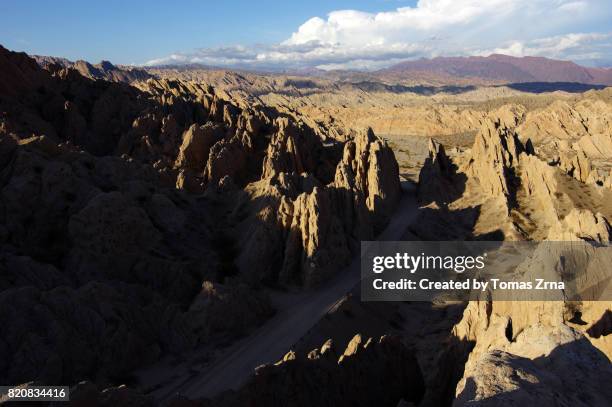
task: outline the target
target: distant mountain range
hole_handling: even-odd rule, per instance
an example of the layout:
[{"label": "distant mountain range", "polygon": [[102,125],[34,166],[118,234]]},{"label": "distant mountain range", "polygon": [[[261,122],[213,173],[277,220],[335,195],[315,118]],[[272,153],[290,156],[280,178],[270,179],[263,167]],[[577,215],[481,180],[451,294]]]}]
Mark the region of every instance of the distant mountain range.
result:
[{"label": "distant mountain range", "polygon": [[431,59],[422,59],[402,62],[386,69],[374,72],[377,77],[404,81],[430,81],[444,83],[460,82],[485,83],[514,83],[537,82],[573,82],[591,84],[612,85],[612,68],[593,68],[581,66],[573,62],[550,59],[542,57],[515,57],[498,54],[494,54],[486,57],[475,56],[469,57],[439,57]]},{"label": "distant mountain range", "polygon": [[84,76],[93,79],[101,79],[113,82],[123,82],[130,83],[139,80],[145,80],[152,77],[146,70],[129,66],[117,66],[108,61],[102,61],[97,64],[92,64],[86,61],[81,60],[73,61],[64,58],[45,56],[33,55],[32,57],[41,67],[46,68],[52,64],[56,64],[66,68],[72,68],[77,70]]},{"label": "distant mountain range", "polygon": [[[373,81],[391,83],[417,85],[482,85],[561,82],[612,86],[612,68],[598,68],[582,66],[570,61],[557,60],[541,57],[514,57],[497,53],[486,57],[477,56],[463,57],[438,57],[430,59],[421,59],[402,62],[385,69],[371,72],[339,70],[335,71],[325,71],[313,67],[309,68],[270,71],[266,73],[313,77],[325,77],[343,82],[354,82]],[[46,67],[50,64],[55,64],[76,69],[84,76],[94,79],[102,79],[118,82],[131,82],[150,78],[156,69],[186,71],[209,70],[236,70],[231,68],[214,67],[197,64],[140,68],[129,66],[116,66],[105,60],[95,65],[81,60],[74,62],[61,58],[34,55],[33,57],[41,66]],[[254,69],[255,73],[265,74],[266,72]],[[242,66],[238,71],[250,71]]]}]

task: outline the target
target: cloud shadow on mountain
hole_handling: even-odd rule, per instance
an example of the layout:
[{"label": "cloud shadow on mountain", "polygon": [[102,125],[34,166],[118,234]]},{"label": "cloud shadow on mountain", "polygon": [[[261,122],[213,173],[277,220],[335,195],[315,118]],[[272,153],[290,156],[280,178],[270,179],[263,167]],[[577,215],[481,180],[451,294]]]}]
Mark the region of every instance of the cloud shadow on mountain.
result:
[{"label": "cloud shadow on mountain", "polygon": [[606,88],[606,85],[588,84],[573,82],[526,82],[524,83],[513,83],[501,85],[512,89],[530,93],[536,93],[536,94],[548,92],[561,91],[572,93],[580,93],[592,90],[600,90]]}]

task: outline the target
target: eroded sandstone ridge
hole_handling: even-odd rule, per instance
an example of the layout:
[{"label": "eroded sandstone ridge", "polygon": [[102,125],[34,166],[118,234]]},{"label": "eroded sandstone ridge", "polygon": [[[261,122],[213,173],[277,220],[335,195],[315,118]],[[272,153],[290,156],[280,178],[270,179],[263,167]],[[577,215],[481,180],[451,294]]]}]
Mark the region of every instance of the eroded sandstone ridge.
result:
[{"label": "eroded sandstone ridge", "polygon": [[[559,264],[549,270],[562,270],[559,265],[565,262],[580,262],[580,256],[588,255],[592,263],[599,263],[600,268],[589,268],[577,283],[583,289],[606,288],[606,276],[601,274],[612,259],[598,251],[598,243],[608,243],[611,237],[612,191],[602,182],[592,182],[583,175],[591,170],[590,163],[578,158],[571,170],[558,159],[550,159],[548,146],[524,137],[536,125],[529,121],[517,127],[520,120],[505,122],[500,118],[492,118],[483,123],[472,148],[450,159],[439,144],[431,143],[430,159],[421,172],[420,198],[424,205],[423,218],[437,220],[438,233],[463,233],[464,238],[524,240],[579,241],[592,242],[573,258],[573,254],[543,243],[515,272],[525,276],[542,277],[540,259],[549,258]],[[609,359],[612,355],[609,335],[602,332],[602,326],[609,326],[610,302],[543,301],[492,301],[484,294],[479,301],[468,302],[461,321],[454,327],[451,344],[444,360],[453,360],[460,366],[454,374],[458,382],[454,405],[495,405],[507,403],[589,405],[604,405],[611,395],[605,384],[612,375]],[[462,186],[460,193],[455,194],[453,189],[433,189],[429,184]],[[583,128],[580,140],[601,140]],[[602,139],[609,137],[609,129],[599,131]],[[416,234],[431,233],[417,228],[413,230]],[[577,143],[574,154],[584,154]],[[571,154],[568,150],[558,149],[556,153]],[[538,250],[547,251],[538,256]]]},{"label": "eroded sandstone ridge", "polygon": [[[173,397],[177,390],[203,383],[207,371],[215,372],[237,347],[248,349],[252,336],[236,344],[235,339],[249,335],[289,303],[298,301],[343,269],[356,254],[360,240],[371,239],[386,225],[400,198],[399,173],[417,183],[418,218],[405,233],[404,239],[447,240],[455,239],[581,241],[590,256],[611,239],[611,90],[572,95],[568,93],[530,95],[507,87],[431,87],[240,73],[158,70],[142,75],[103,63],[94,65],[45,58],[43,70],[28,56],[0,49],[0,326],[0,383],[74,384],[71,396],[82,405],[157,405],[160,397],[176,406],[243,405],[497,405],[606,405],[609,395],[611,310],[609,302],[543,301],[492,301],[485,295],[471,303],[367,303],[359,301],[358,288],[336,302],[291,348],[281,361],[259,367],[244,386],[204,401]],[[151,380],[137,368],[149,365],[153,371],[163,370],[171,379]],[[586,273],[581,287],[601,289],[601,275]],[[539,265],[528,260],[515,271],[535,277]],[[577,260],[556,252],[546,254],[551,259]]]},{"label": "eroded sandstone ridge", "polygon": [[74,383],[85,378],[102,385],[129,383],[132,370],[170,354],[179,354],[197,345],[228,342],[256,327],[275,312],[261,289],[264,284],[308,286],[319,284],[345,266],[357,250],[359,239],[373,238],[391,216],[400,195],[397,163],[389,146],[370,131],[346,142],[325,142],[313,128],[266,106],[232,102],[204,83],[149,78],[131,85],[87,78],[71,67],[49,62],[44,70],[27,56],[0,48],[0,320],[0,355],[0,383],[21,383],[33,380],[49,384]]},{"label": "eroded sandstone ridge", "polygon": [[319,405],[323,406],[344,405],[358,406],[393,405],[400,399],[410,402],[418,403],[422,398],[424,390],[423,377],[412,351],[405,346],[398,337],[385,336],[378,338],[365,338],[358,334],[354,336],[343,351],[336,350],[331,340],[326,341],[320,348],[314,349],[304,356],[291,351],[276,363],[259,367],[250,381],[237,392],[230,392],[212,401],[196,404],[203,407],[216,405],[231,406],[257,405],[276,406],[284,406],[288,404],[296,406],[308,406]]}]

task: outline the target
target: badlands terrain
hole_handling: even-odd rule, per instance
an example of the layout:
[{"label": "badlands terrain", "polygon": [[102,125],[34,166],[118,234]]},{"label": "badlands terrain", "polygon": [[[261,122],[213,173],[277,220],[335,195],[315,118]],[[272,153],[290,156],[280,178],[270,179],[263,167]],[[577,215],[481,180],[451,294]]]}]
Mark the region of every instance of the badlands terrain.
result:
[{"label": "badlands terrain", "polygon": [[[612,303],[608,301],[490,301],[415,303],[361,302],[359,290],[359,247],[362,240],[434,240],[587,241],[594,252],[612,239],[612,94],[607,70],[591,70],[552,60],[516,60],[503,57],[420,61],[369,74],[345,72],[279,73],[232,72],[200,67],[139,69],[28,55],[0,48],[0,356],[0,384],[69,384],[74,405],[271,406],[402,406],[527,405],[606,406],[612,398]],[[474,77],[484,64],[493,75]],[[584,288],[602,284],[587,275]]]}]

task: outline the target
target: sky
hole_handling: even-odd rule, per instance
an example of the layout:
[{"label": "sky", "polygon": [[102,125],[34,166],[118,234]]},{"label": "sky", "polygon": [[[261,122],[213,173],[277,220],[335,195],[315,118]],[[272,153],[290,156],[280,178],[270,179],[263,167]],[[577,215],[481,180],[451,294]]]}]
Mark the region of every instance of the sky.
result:
[{"label": "sky", "polygon": [[36,54],[65,57],[71,60],[84,59],[94,63],[104,59],[120,64],[148,65],[198,63],[209,65],[266,69],[317,67],[323,69],[379,69],[404,60],[425,57],[483,55],[501,53],[517,56],[532,55],[571,60],[588,66],[612,66],[612,0],[340,0],[276,1],[268,0],[232,1],[182,0],[166,1],[116,0],[92,1],[0,0],[0,44],[10,49]]}]

